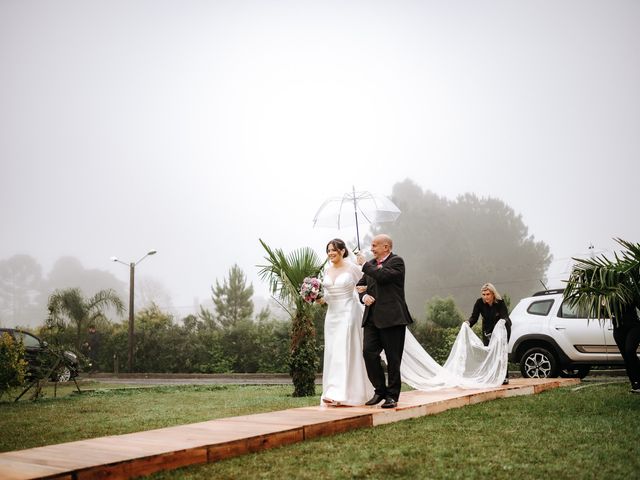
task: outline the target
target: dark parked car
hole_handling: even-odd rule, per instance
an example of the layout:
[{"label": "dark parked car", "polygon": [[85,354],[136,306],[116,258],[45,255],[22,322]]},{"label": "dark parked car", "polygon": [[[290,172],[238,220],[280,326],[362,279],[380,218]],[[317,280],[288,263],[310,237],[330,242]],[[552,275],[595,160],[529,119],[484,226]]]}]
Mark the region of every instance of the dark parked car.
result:
[{"label": "dark parked car", "polygon": [[65,351],[58,353],[49,347],[47,343],[31,333],[22,330],[9,328],[0,328],[0,335],[6,332],[13,337],[15,341],[22,342],[25,348],[25,358],[28,363],[28,375],[32,376],[37,374],[38,369],[50,369],[57,363],[58,367],[51,372],[50,379],[52,381],[65,382],[77,376],[79,371],[79,363],[77,355],[70,351]]}]

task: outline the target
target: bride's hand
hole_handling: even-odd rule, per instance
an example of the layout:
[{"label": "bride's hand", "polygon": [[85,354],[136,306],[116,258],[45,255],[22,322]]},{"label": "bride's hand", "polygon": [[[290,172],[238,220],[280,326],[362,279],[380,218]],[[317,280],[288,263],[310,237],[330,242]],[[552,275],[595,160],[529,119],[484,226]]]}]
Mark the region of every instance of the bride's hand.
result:
[{"label": "bride's hand", "polygon": [[356,256],[356,261],[358,265],[362,265],[367,262],[364,256],[360,251]]},{"label": "bride's hand", "polygon": [[324,305],[326,302],[324,298],[325,297],[322,297],[317,299],[316,298],[315,303],[322,305]]},{"label": "bride's hand", "polygon": [[367,286],[365,285],[361,286],[356,286],[356,289],[358,293],[362,293],[366,292],[367,288]]}]

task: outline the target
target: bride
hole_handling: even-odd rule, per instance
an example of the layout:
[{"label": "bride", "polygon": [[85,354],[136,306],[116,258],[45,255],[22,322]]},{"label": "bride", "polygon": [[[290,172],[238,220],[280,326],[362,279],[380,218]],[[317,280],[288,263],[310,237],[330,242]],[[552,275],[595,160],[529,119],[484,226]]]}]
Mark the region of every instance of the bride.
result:
[{"label": "bride", "polygon": [[[336,406],[342,405],[349,406],[363,405],[373,394],[373,388],[368,379],[362,353],[363,332],[361,326],[364,307],[359,301],[355,286],[362,275],[361,268],[347,258],[349,253],[342,239],[333,239],[325,246],[329,264],[325,270],[323,279],[324,297],[318,302],[328,304],[325,320],[322,404]],[[441,367],[427,352],[407,329],[401,367],[402,381],[417,390],[427,390],[446,387],[483,388],[501,385],[507,371],[507,333],[503,319],[495,327],[489,345],[485,346],[466,323],[463,324],[445,364]]]},{"label": "bride", "polygon": [[356,293],[355,286],[362,275],[360,267],[347,260],[348,251],[344,242],[339,239],[333,239],[325,246],[329,264],[324,273],[323,281],[324,297],[319,301],[328,304],[324,329],[324,350],[322,402],[333,406],[344,405],[350,406],[363,405],[373,394],[374,390],[367,376],[362,351],[363,337],[362,322],[363,308]]}]

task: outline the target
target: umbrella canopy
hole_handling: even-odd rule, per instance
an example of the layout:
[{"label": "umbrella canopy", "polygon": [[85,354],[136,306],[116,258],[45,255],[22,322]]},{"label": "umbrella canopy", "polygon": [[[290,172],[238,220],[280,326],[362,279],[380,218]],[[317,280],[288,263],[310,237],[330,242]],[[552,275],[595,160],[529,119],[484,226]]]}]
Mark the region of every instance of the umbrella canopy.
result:
[{"label": "umbrella canopy", "polygon": [[346,193],[341,197],[332,197],[325,200],[316,213],[313,222],[314,226],[335,228],[339,229],[355,225],[357,235],[358,249],[360,249],[359,232],[359,224],[365,222],[370,224],[395,221],[401,212],[397,206],[385,196],[365,191],[356,192],[354,187],[352,192]]}]

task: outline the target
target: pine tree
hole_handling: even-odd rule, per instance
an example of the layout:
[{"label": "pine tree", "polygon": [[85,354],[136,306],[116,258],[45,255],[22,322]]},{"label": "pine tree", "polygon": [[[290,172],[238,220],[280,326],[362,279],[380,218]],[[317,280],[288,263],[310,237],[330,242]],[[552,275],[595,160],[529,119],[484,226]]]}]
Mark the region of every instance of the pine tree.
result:
[{"label": "pine tree", "polygon": [[235,263],[229,272],[228,278],[223,281],[222,285],[216,280],[215,288],[211,287],[212,293],[212,299],[214,303],[216,314],[216,319],[223,328],[231,328],[237,325],[241,320],[248,320],[252,318],[254,307],[252,299],[254,290],[252,285],[246,286],[246,276],[240,267]]}]

